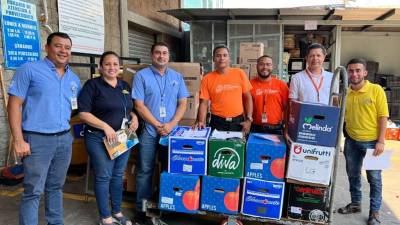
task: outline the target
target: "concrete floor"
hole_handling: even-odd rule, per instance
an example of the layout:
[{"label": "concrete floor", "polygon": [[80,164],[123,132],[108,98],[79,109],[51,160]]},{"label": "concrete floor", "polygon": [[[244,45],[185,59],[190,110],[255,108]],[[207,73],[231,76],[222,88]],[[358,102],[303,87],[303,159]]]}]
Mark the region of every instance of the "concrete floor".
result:
[{"label": "concrete floor", "polygon": [[[84,191],[84,176],[70,176],[65,187],[64,204],[65,225],[93,225],[98,224],[98,215],[94,197],[92,196],[85,200]],[[392,158],[392,168],[383,172],[383,204],[381,212],[382,225],[400,225],[400,142],[387,143],[387,149],[391,146],[395,149]],[[8,187],[6,186],[0,186],[0,225],[18,225],[18,211],[20,196],[22,190],[21,186]],[[365,197],[362,206],[364,211],[360,214],[350,215],[343,215],[334,213],[332,225],[365,225],[368,217],[369,203],[368,199],[369,193],[369,188],[364,175],[363,184],[363,192]],[[334,203],[333,205],[334,209],[346,205],[350,200],[348,189],[348,184],[344,166],[344,158],[342,154],[340,156]],[[173,213],[166,215],[166,222],[171,225],[215,225],[220,224],[220,219],[211,219],[207,217]],[[123,212],[130,218],[133,214],[133,196],[128,194],[125,198],[123,206]],[[40,214],[40,225],[45,224],[43,201],[41,201]],[[271,223],[264,223],[246,222],[243,224],[273,224]]]}]

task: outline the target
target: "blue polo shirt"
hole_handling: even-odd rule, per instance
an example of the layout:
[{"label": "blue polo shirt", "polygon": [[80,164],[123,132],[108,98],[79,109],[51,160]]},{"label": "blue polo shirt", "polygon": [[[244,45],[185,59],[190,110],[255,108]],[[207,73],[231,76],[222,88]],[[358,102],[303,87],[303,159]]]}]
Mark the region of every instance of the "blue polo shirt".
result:
[{"label": "blue polo shirt", "polygon": [[[133,87],[132,94],[132,99],[143,101],[145,105],[156,119],[162,123],[170,122],[175,114],[178,104],[178,100],[189,97],[189,94],[184,82],[182,75],[170,68],[167,68],[163,77],[152,65],[139,71],[134,77],[132,87]],[[157,137],[157,130],[150,124],[146,122],[145,128],[153,137]],[[166,110],[166,117],[161,118],[160,113],[160,108],[162,105]],[[162,98],[162,94],[164,94],[163,100]]]},{"label": "blue polo shirt", "polygon": [[[84,85],[78,97],[78,112],[89,112],[112,127],[116,131],[120,129],[124,117],[131,120],[130,113],[133,107],[132,99],[130,97],[131,90],[128,83],[119,79],[115,88],[107,83],[102,76],[88,80]],[[85,128],[90,130],[103,131],[87,124]]]},{"label": "blue polo shirt", "polygon": [[57,73],[54,63],[47,58],[45,59],[33,62],[26,63],[16,70],[10,85],[8,92],[9,95],[16,96],[24,100],[22,107],[22,129],[26,131],[31,131],[45,133],[55,133],[70,129],[69,123],[72,109],[71,98],[77,98],[81,85],[78,77],[67,64],[65,73],[61,78]]}]

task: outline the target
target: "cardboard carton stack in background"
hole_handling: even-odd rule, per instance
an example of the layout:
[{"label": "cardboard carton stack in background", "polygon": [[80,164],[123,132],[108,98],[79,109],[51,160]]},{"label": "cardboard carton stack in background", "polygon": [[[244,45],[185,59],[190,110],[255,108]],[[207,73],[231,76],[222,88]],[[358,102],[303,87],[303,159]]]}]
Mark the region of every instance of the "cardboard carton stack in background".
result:
[{"label": "cardboard carton stack in background", "polygon": [[245,70],[249,76],[249,80],[255,77],[257,77],[257,67],[256,69],[257,60],[260,56],[264,55],[264,44],[260,42],[242,42],[241,44],[240,42],[239,57],[239,64],[235,64],[231,66],[234,67],[238,67],[242,69],[245,68],[249,68],[248,71]]}]

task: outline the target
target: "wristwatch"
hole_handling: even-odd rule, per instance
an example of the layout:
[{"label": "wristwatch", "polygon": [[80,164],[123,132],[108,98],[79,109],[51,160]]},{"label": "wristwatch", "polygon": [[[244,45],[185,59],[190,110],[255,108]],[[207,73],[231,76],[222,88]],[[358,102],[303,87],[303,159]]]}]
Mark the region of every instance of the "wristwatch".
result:
[{"label": "wristwatch", "polygon": [[246,120],[251,121],[249,122],[253,122],[253,120],[252,116],[246,116]]}]

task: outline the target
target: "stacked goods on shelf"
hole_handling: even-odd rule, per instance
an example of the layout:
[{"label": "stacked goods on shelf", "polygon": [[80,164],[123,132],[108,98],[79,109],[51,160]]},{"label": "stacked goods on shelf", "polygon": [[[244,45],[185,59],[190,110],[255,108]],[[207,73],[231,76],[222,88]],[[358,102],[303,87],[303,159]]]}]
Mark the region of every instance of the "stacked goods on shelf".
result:
[{"label": "stacked goods on shelf", "polygon": [[242,201],[242,214],[265,218],[276,219],[280,219],[282,214],[283,198],[285,184],[284,179],[286,151],[286,145],[282,136],[269,134],[255,133],[251,133],[247,142],[245,170],[245,182]]},{"label": "stacked goods on shelf", "polygon": [[188,213],[195,213],[199,210],[200,190],[200,175],[205,175],[207,167],[207,146],[210,133],[210,128],[207,128],[199,130],[192,130],[191,127],[178,127],[173,130],[169,136],[168,155],[168,172],[162,173],[160,183],[159,204],[159,208],[165,210]]},{"label": "stacked goods on shelf", "polygon": [[330,184],[337,137],[337,132],[340,112],[338,107],[296,101],[292,101],[289,114],[288,128],[290,137],[293,141],[291,145],[286,176],[288,184],[288,205],[287,212],[289,218],[296,219],[306,220],[318,223],[325,223],[328,217],[329,197],[329,184]]}]

